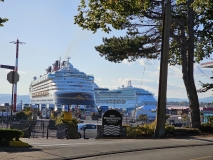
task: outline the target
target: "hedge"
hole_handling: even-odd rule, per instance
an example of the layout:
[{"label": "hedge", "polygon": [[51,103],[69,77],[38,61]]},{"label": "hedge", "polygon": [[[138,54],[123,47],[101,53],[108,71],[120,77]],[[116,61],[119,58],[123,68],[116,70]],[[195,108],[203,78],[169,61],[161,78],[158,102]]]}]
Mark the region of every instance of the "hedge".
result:
[{"label": "hedge", "polygon": [[200,131],[203,132],[213,132],[213,127],[209,124],[202,124],[200,127]]},{"label": "hedge", "polygon": [[23,136],[24,133],[22,131],[15,129],[0,129],[0,141],[10,141],[14,139],[17,141],[18,141],[21,136]]}]

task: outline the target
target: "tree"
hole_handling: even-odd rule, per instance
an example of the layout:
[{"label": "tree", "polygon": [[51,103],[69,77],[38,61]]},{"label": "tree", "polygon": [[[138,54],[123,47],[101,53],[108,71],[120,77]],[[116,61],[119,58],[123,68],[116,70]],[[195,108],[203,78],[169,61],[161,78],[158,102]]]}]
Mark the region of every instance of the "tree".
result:
[{"label": "tree", "polygon": [[[98,29],[102,29],[105,32],[109,33],[113,28],[119,30],[126,30],[126,36],[122,37],[103,38],[103,44],[95,47],[95,48],[100,54],[100,56],[105,57],[106,60],[118,63],[126,59],[130,61],[134,61],[137,59],[142,58],[159,59],[161,50],[162,28],[162,18],[163,20],[162,12],[164,4],[163,1],[149,0],[88,0],[86,4],[86,0],[81,0],[81,4],[78,8],[79,14],[75,16],[75,23],[84,29],[90,30],[95,33]],[[191,115],[192,127],[200,127],[200,114],[198,97],[194,80],[193,72],[194,70],[194,63],[200,61],[205,57],[209,57],[213,50],[212,43],[212,19],[210,15],[212,12],[213,0],[208,0],[204,2],[200,0],[180,0],[178,1],[172,0],[172,21],[170,29],[170,42],[169,65],[181,65],[182,67],[183,79],[189,101],[190,111]]]},{"label": "tree", "polygon": [[[3,23],[4,23],[9,20],[6,18],[1,18],[0,16],[0,26],[4,26]],[[0,1],[4,2],[4,0],[0,0]]]},{"label": "tree", "polygon": [[201,92],[205,92],[211,89],[213,89],[213,83],[204,83],[200,82],[201,88],[197,91],[201,93]]},{"label": "tree", "polygon": [[148,118],[149,117],[145,114],[142,114],[138,116],[138,120],[140,121],[144,121],[147,122]]}]

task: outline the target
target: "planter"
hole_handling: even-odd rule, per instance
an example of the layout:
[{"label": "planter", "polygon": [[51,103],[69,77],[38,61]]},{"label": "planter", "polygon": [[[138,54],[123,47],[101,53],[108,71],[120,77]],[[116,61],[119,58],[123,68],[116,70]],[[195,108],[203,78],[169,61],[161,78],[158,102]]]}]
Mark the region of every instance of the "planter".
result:
[{"label": "planter", "polygon": [[62,139],[66,137],[66,124],[60,124],[58,125],[57,126],[57,137],[58,139]]},{"label": "planter", "polygon": [[[78,137],[78,126],[68,125],[64,124],[60,124],[58,125],[57,126],[57,138],[60,139],[66,138],[71,139],[77,139]],[[68,137],[65,136],[68,135]],[[67,131],[66,129],[67,126]]]},{"label": "planter", "polygon": [[78,137],[78,126],[68,125],[68,138],[71,139],[77,139]]},{"label": "planter", "polygon": [[23,138],[29,138],[30,134],[31,136],[32,127],[31,125],[29,129],[29,124],[25,123],[21,123],[19,124],[11,124],[11,129],[16,129],[20,130],[24,133]]}]

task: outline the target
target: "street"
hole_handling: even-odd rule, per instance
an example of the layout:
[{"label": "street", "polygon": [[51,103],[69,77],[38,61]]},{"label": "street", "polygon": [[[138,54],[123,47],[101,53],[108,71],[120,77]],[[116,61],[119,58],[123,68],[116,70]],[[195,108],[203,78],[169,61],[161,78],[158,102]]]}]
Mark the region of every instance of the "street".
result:
[{"label": "street", "polygon": [[137,160],[180,160],[211,160],[213,159],[213,155],[212,151],[213,149],[213,145],[209,146],[204,146],[186,147],[176,148],[162,149],[150,150],[142,151],[130,152],[114,154],[104,155],[99,157],[99,156],[92,157],[86,158],[79,158],[82,160],[95,160],[99,159],[104,160],[128,160],[132,159]]}]

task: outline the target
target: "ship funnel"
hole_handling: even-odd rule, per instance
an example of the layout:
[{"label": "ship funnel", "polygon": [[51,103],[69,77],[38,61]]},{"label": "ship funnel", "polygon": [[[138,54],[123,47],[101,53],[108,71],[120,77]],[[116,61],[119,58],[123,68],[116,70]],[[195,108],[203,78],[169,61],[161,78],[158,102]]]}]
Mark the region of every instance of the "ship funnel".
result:
[{"label": "ship funnel", "polygon": [[54,62],[56,63],[53,64],[53,70],[51,71],[56,71],[60,68],[58,68],[59,64],[58,66],[58,60]]},{"label": "ship funnel", "polygon": [[129,87],[133,86],[131,84],[131,80],[129,80],[127,86]]}]

